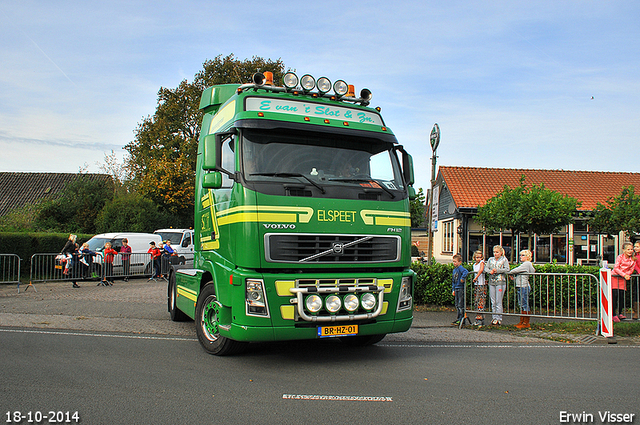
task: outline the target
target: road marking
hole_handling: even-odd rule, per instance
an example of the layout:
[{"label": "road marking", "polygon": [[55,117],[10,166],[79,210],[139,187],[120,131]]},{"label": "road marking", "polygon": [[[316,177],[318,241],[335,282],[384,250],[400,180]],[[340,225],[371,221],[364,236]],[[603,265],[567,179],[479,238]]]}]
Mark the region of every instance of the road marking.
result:
[{"label": "road marking", "polygon": [[602,345],[580,344],[565,344],[551,345],[529,344],[525,345],[519,344],[503,344],[499,345],[495,344],[381,344],[379,343],[375,345],[380,347],[403,348],[527,348],[531,349],[544,348],[559,348],[568,349],[591,348],[624,348],[639,349],[640,345],[626,345],[610,344]]},{"label": "road marking", "polygon": [[138,335],[116,334],[90,333],[77,332],[45,330],[8,329],[4,329],[0,328],[0,332],[17,333],[49,334],[56,335],[79,336],[104,337],[135,339],[158,340],[183,341],[197,341],[198,338],[161,336],[148,336]]},{"label": "road marking", "polygon": [[315,395],[293,394],[283,394],[283,399],[296,400],[310,400],[333,401],[355,401],[378,402],[393,402],[392,397],[380,396],[348,396],[326,395]]}]

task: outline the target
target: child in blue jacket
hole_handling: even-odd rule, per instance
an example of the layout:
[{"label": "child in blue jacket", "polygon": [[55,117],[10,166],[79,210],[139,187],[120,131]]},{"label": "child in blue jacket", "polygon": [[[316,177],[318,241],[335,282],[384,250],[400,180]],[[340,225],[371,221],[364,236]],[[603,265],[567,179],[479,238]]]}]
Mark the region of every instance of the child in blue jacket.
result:
[{"label": "child in blue jacket", "polygon": [[452,275],[452,291],[455,298],[455,306],[457,310],[457,319],[451,324],[455,325],[459,325],[464,316],[464,293],[466,278],[469,273],[467,269],[462,266],[462,256],[456,253],[453,257],[453,265],[454,267]]}]

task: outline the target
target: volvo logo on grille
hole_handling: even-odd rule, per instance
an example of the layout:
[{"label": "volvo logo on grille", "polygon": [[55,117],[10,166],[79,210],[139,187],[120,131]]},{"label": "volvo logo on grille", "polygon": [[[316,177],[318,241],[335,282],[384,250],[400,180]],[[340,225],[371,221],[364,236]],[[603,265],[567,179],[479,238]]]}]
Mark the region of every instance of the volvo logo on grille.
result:
[{"label": "volvo logo on grille", "polygon": [[335,255],[342,255],[344,252],[344,243],[335,242],[333,243],[332,244],[332,250]]}]

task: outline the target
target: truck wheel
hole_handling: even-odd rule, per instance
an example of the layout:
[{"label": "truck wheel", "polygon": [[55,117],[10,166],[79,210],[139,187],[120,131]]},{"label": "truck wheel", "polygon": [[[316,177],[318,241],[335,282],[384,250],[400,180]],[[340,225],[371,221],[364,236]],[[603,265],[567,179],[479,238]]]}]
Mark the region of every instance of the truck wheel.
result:
[{"label": "truck wheel", "polygon": [[247,343],[237,341],[224,337],[219,334],[219,327],[218,316],[221,305],[217,300],[213,283],[209,282],[204,287],[198,297],[196,308],[196,332],[199,340],[203,348],[210,354],[222,356],[236,354],[245,348]]},{"label": "truck wheel", "polygon": [[340,339],[342,343],[352,346],[367,346],[375,344],[385,338],[386,334],[381,334],[379,335],[352,336],[350,337],[341,337]]},{"label": "truck wheel", "polygon": [[176,299],[177,301],[177,289],[175,273],[173,271],[170,275],[168,286],[168,310],[172,321],[181,322],[190,320],[190,318],[183,312],[177,308]]}]

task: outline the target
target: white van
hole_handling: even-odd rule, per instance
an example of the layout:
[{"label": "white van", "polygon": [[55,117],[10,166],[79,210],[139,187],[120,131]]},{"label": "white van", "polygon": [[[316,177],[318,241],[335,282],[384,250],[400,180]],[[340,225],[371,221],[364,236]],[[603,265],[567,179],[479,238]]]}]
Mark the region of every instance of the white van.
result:
[{"label": "white van", "polygon": [[171,246],[179,257],[179,263],[184,265],[186,261],[192,261],[194,257],[194,248],[193,229],[177,229],[170,228],[166,229],[160,229],[155,231],[154,234],[160,235],[163,242],[168,240],[171,242]]},{"label": "white van", "polygon": [[[112,247],[116,252],[120,252],[122,245],[122,241],[125,237],[128,241],[128,245],[132,248],[132,255],[130,259],[130,274],[150,274],[152,267],[150,263],[151,257],[147,253],[150,246],[150,242],[155,242],[157,246],[161,247],[162,240],[159,235],[150,233],[123,233],[106,233],[95,235],[87,242],[90,250],[102,254],[105,243],[110,242]],[[113,265],[114,271],[114,275],[118,276],[123,274],[121,256],[117,255],[114,259]],[[102,264],[102,257],[96,256],[95,263]]]}]

